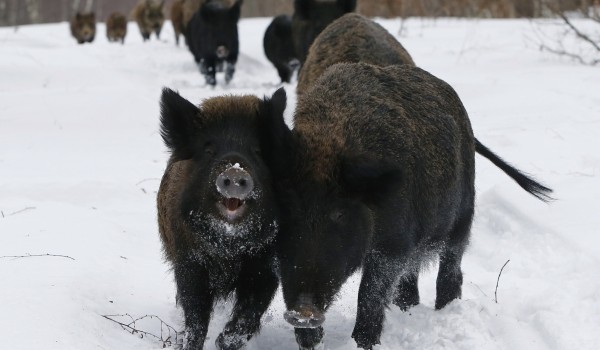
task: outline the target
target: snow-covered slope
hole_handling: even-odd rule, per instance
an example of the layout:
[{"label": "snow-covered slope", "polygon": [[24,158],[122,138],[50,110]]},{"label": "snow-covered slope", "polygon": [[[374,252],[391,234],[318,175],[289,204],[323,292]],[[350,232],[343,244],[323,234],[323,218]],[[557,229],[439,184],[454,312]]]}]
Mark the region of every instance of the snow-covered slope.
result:
[{"label": "snow-covered slope", "polygon": [[[67,23],[0,29],[0,264],[0,349],[156,349],[162,344],[151,337],[129,334],[100,314],[156,315],[179,330],[183,319],[176,306],[172,273],[163,261],[156,222],[155,195],[168,156],[158,133],[158,100],[162,86],[174,88],[195,103],[219,94],[272,94],[279,79],[262,52],[262,37],[269,19],[247,19],[240,22],[241,55],[233,82],[228,86],[206,87],[185,47],[175,47],[169,22],[162,41],[144,43],[132,23],[125,45],[107,43],[101,24],[96,43],[80,46],[70,37]],[[436,266],[420,278],[422,303],[405,314],[394,308],[389,309],[380,349],[596,349],[600,341],[600,217],[597,206],[600,199],[600,71],[541,53],[532,41],[532,29],[528,21],[506,20],[409,20],[400,39],[419,65],[453,85],[468,109],[477,138],[507,160],[555,189],[557,201],[548,205],[533,199],[484,158],[477,157],[477,207],[471,244],[463,263],[465,278],[462,298],[440,311],[433,311]],[[356,275],[344,288],[326,323],[325,349],[355,349],[352,338],[358,280]],[[292,328],[283,321],[283,303],[279,293],[265,318],[262,333],[250,342],[248,349],[296,349]],[[218,306],[205,348],[211,349],[231,306]],[[158,335],[162,325],[156,318],[137,321],[136,327]],[[393,34],[398,34],[399,20],[379,21]],[[285,86],[289,97],[288,118],[295,101],[294,84]],[[500,279],[496,304],[493,300],[499,269],[510,259]],[[13,258],[30,254],[64,255]]]}]

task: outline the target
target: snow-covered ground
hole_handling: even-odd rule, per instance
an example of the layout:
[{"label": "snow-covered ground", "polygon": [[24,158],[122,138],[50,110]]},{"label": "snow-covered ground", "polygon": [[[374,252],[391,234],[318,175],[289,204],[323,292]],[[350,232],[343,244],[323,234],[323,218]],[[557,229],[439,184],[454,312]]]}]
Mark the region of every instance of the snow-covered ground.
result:
[{"label": "snow-covered ground", "polygon": [[[0,326],[0,349],[160,349],[161,343],[151,337],[129,334],[101,314],[156,315],[179,330],[183,319],[175,304],[175,290],[171,271],[163,261],[156,222],[155,196],[168,155],[158,133],[158,100],[162,86],[174,88],[196,104],[206,97],[224,94],[272,94],[279,78],[262,51],[262,37],[269,19],[247,19],[240,22],[241,54],[233,82],[224,87],[221,75],[216,89],[206,87],[185,47],[175,47],[171,25],[167,22],[162,40],[145,43],[132,23],[125,45],[107,43],[102,23],[95,43],[80,46],[70,37],[67,23],[0,29]],[[530,196],[484,158],[477,156],[477,208],[470,247],[462,264],[465,276],[462,298],[440,311],[434,311],[436,266],[420,278],[421,304],[405,314],[394,308],[389,309],[380,349],[597,349],[600,341],[600,71],[537,51],[530,22],[518,20],[408,20],[400,40],[420,66],[455,86],[468,111],[477,137],[502,157],[555,189],[556,202],[545,204]],[[354,321],[358,279],[356,275],[344,288],[336,304],[327,314],[325,349],[355,349],[350,336]],[[279,293],[264,319],[263,331],[249,343],[248,349],[296,349],[292,328],[283,321],[283,303]],[[223,326],[230,306],[221,304],[214,315],[205,348],[214,349],[214,339]],[[147,318],[135,323],[138,328],[160,335],[161,321]],[[395,35],[400,27],[400,20],[379,21]],[[285,85],[289,98],[288,117],[292,115],[295,85]],[[496,303],[494,293],[500,268],[510,259],[501,276]],[[65,255],[14,258],[31,254]]]}]

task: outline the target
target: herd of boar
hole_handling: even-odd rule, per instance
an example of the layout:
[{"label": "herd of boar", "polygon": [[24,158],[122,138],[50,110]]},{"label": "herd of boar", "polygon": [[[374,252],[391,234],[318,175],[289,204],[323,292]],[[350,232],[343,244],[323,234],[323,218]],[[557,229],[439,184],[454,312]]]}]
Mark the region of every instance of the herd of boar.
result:
[{"label": "herd of boar", "polygon": [[[175,41],[178,46],[182,35],[207,85],[216,86],[216,73],[224,72],[225,83],[229,83],[233,77],[239,53],[238,22],[240,18],[243,0],[173,0],[170,9],[170,16],[175,35]],[[284,15],[277,16],[267,28],[264,38],[264,49],[267,57],[275,67],[282,81],[289,83],[294,73],[305,61],[312,42],[326,26],[346,13],[353,12],[356,7],[356,0],[294,0],[294,16]],[[139,0],[129,15],[137,24],[144,41],[148,41],[153,33],[159,38],[165,19],[164,7],[166,0]],[[93,42],[96,34],[96,17],[94,11],[77,11],[70,21],[71,35],[81,44]],[[112,12],[106,21],[106,34],[109,41],[124,43],[127,32],[127,16],[118,12]]]},{"label": "herd of boar", "polygon": [[[241,349],[261,328],[261,319],[280,285],[287,310],[283,316],[294,328],[299,349],[313,349],[323,345],[325,315],[345,281],[358,270],[362,270],[355,325],[351,335],[360,349],[371,349],[380,342],[386,311],[392,303],[404,311],[419,303],[418,277],[421,268],[439,255],[435,308],[440,309],[461,296],[462,276],[461,261],[469,240],[475,205],[475,152],[488,159],[529,193],[544,201],[551,200],[549,189],[502,160],[475,137],[463,103],[450,85],[418,67],[406,49],[380,25],[354,12],[355,0],[295,0],[295,14],[275,17],[265,34],[265,51],[278,70],[282,81],[288,81],[295,68],[300,66],[293,130],[285,124],[286,92],[281,88],[268,97],[228,96],[208,98],[198,107],[166,87],[161,95],[161,135],[171,154],[157,196],[159,230],[166,259],[173,269],[177,290],[177,303],[183,309],[185,329],[184,350],[203,349],[215,302],[231,298],[235,301],[230,318],[215,341],[218,349]],[[232,0],[228,6],[205,0],[198,8],[186,0],[176,0],[176,37],[182,33],[209,84],[214,84],[215,71],[224,70],[228,81],[232,77],[238,52],[237,31],[241,0]],[[154,31],[158,37],[161,27],[150,24],[141,31],[146,39]],[[194,42],[196,33],[205,33],[205,41]],[[232,42],[219,41],[219,34],[226,34]]]}]

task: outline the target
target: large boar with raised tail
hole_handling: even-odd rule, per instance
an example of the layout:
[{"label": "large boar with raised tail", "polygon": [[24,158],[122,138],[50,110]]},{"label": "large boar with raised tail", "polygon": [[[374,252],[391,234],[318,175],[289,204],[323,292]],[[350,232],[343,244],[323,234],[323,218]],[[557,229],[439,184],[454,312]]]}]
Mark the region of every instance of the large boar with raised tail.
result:
[{"label": "large boar with raised tail", "polygon": [[419,303],[418,278],[420,266],[440,255],[435,306],[438,310],[461,296],[462,277],[461,260],[469,239],[475,201],[475,151],[491,160],[528,192],[546,201],[550,190],[506,163],[475,139],[466,110],[456,92],[448,84],[419,68],[407,64],[382,67],[361,63],[342,63],[330,66],[298,100],[292,132],[285,125],[281,115],[270,124],[280,138],[277,144],[281,153],[272,164],[281,202],[280,231],[277,244],[284,300],[288,310],[284,318],[296,328],[297,341],[302,349],[311,349],[322,339],[325,314],[343,284],[352,274],[362,268],[362,279],[359,289],[356,321],[352,336],[360,348],[370,349],[379,344],[386,310],[392,302],[403,310]]},{"label": "large boar with raised tail", "polygon": [[276,204],[269,172],[262,155],[272,148],[265,134],[267,115],[285,108],[285,95],[262,100],[252,96],[231,96],[206,99],[199,108],[169,89],[164,89],[161,102],[161,134],[171,153],[160,187],[157,200],[159,231],[167,261],[172,265],[177,286],[178,304],[183,308],[185,321],[185,350],[199,350],[203,348],[214,303],[235,293],[235,302],[231,318],[216,341],[217,349],[239,349],[259,330],[261,317],[269,305],[279,283],[274,271],[274,244],[278,227]]}]

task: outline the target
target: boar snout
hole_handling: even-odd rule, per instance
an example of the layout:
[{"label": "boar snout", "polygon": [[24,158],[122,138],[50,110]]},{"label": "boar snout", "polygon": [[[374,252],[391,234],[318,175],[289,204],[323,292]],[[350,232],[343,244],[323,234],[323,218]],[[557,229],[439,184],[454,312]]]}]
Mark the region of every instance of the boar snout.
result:
[{"label": "boar snout", "polygon": [[292,69],[294,70],[300,67],[300,62],[299,60],[294,58],[295,59],[291,59],[288,63],[288,66]]},{"label": "boar snout", "polygon": [[284,319],[290,324],[296,328],[316,328],[320,326],[325,322],[325,314],[314,305],[313,299],[310,295],[302,294],[298,299],[298,301],[291,311],[290,309],[284,313]]},{"label": "boar snout", "polygon": [[220,45],[222,46],[217,47],[216,54],[219,59],[224,59],[229,55],[229,51],[226,46]]},{"label": "boar snout", "polygon": [[254,187],[254,182],[252,176],[245,170],[237,166],[232,166],[224,171],[217,177],[216,184],[218,190],[220,194],[229,199],[234,198],[241,200],[243,200],[249,196]]}]

